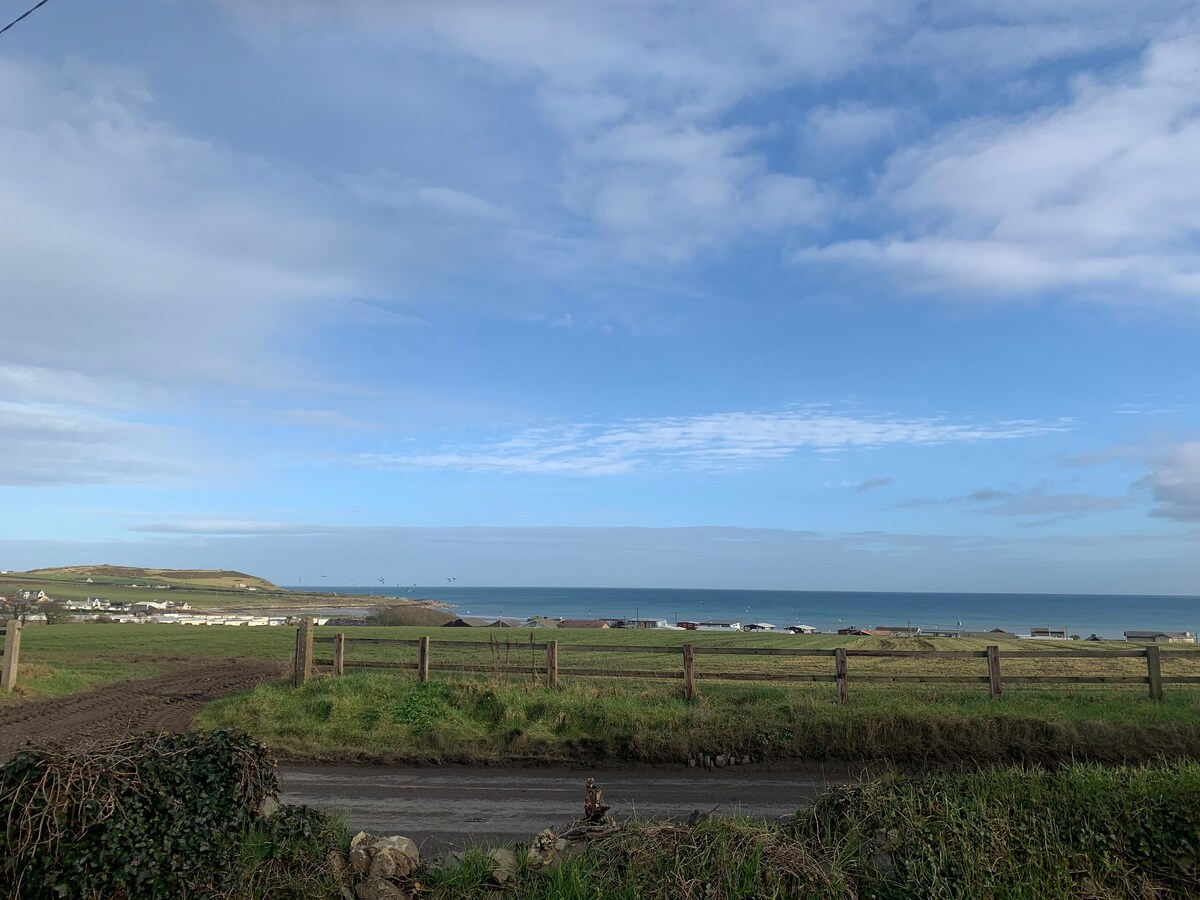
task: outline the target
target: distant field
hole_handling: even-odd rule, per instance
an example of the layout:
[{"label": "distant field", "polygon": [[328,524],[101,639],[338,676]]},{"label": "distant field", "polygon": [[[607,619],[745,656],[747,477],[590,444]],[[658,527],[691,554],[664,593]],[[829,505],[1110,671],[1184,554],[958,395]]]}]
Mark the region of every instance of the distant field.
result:
[{"label": "distant field", "polygon": [[[250,608],[302,608],[347,606],[364,607],[385,605],[389,598],[380,597],[296,591],[272,587],[252,591],[220,585],[206,586],[173,586],[169,589],[161,589],[151,586],[167,582],[149,579],[150,585],[138,580],[135,588],[126,580],[95,581],[91,583],[65,575],[21,574],[0,575],[0,594],[10,594],[19,589],[42,590],[55,599],[68,600],[83,600],[89,597],[104,597],[111,601],[128,603],[151,600],[170,600],[186,602],[197,608],[215,610]],[[245,582],[252,585],[260,581],[255,579]]]},{"label": "distant field", "polygon": [[[431,656],[433,664],[483,665],[496,674],[525,679],[533,667],[544,668],[545,653],[528,645],[553,639],[559,642],[559,665],[564,671],[575,668],[653,672],[676,677],[682,669],[680,653],[637,653],[615,648],[612,652],[572,652],[572,646],[589,644],[622,648],[695,645],[699,692],[705,692],[713,682],[705,676],[720,672],[747,674],[832,674],[834,661],[829,657],[742,656],[706,654],[704,649],[722,647],[831,649],[840,646],[855,649],[983,650],[988,642],[974,639],[890,639],[843,637],[835,635],[739,634],[613,629],[490,629],[422,627],[371,627],[367,628],[316,628],[317,636],[329,637],[341,630],[347,637],[415,639],[429,634],[434,641]],[[178,662],[203,658],[225,659],[238,656],[286,660],[292,658],[295,630],[291,628],[165,625],[60,625],[27,627],[23,643],[21,682],[27,695],[54,695],[84,686],[147,674]],[[1145,675],[1145,662],[1140,659],[1003,659],[1004,650],[1034,649],[1056,651],[1086,648],[1130,649],[1128,643],[1083,644],[1077,642],[1010,642],[1001,646],[1004,675],[1049,673]],[[849,667],[852,699],[871,691],[894,690],[900,686],[855,684],[854,674],[985,675],[984,659],[904,659],[851,657]],[[346,661],[416,661],[416,648],[355,643],[347,642]],[[1165,654],[1162,674],[1200,674],[1200,648],[1193,647],[1181,654]],[[796,686],[820,696],[833,696],[833,684],[821,683]],[[1102,690],[1141,696],[1147,692],[1142,686],[1103,686]],[[986,685],[945,687],[986,698]],[[437,640],[469,641],[478,646],[457,649],[436,646]],[[317,644],[316,658],[330,658],[330,644]],[[1005,689],[1006,695],[1030,691],[1030,687],[1014,685]],[[1171,693],[1200,693],[1200,689],[1168,688]],[[1038,688],[1049,693],[1068,691],[1069,687]]]}]

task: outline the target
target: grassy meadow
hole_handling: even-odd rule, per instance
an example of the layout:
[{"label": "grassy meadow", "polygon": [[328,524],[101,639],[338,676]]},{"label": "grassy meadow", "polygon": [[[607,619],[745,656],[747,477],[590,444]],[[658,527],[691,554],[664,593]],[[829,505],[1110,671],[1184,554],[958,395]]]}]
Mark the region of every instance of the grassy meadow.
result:
[{"label": "grassy meadow", "polygon": [[[1200,689],[1167,685],[1165,703],[1152,702],[1144,685],[1012,685],[996,702],[988,698],[986,681],[967,684],[856,683],[854,674],[984,675],[985,659],[849,657],[850,704],[840,707],[832,682],[777,680],[781,674],[832,674],[833,658],[725,655],[712,652],[726,647],[981,650],[987,642],[969,639],[903,639],[604,630],[380,627],[343,630],[349,638],[433,639],[431,682],[419,685],[412,670],[353,669],[353,662],[416,662],[416,647],[347,641],[348,674],[336,679],[319,665],[318,677],[298,691],[282,682],[218,702],[201,715],[200,725],[241,727],[288,758],[397,761],[608,760],[677,764],[704,754],[736,753],[758,759],[884,759],[906,764],[1083,759],[1127,761],[1191,756],[1200,745]],[[25,629],[19,690],[0,704],[67,693],[212,660],[247,658],[287,661],[292,658],[295,631],[291,628],[158,625],[59,625]],[[1003,658],[1003,673],[1145,674],[1144,659]],[[632,652],[636,647],[679,646],[688,641],[696,646],[697,702],[688,705],[681,698],[681,653]],[[1164,653],[1163,674],[1200,674],[1200,652]],[[544,687],[545,652],[535,646],[551,638],[559,642],[560,687]],[[573,668],[658,674],[663,677],[600,678],[568,675]],[[1065,651],[1113,645],[1037,644],[1036,649]],[[317,660],[333,656],[330,643],[316,644]],[[464,647],[441,647],[442,639],[470,643]],[[731,681],[710,676],[738,674],[749,680]],[[1034,645],[1003,644],[1001,653]],[[317,637],[331,638],[335,630],[317,628]],[[597,653],[573,648],[585,645],[605,647]]]}]

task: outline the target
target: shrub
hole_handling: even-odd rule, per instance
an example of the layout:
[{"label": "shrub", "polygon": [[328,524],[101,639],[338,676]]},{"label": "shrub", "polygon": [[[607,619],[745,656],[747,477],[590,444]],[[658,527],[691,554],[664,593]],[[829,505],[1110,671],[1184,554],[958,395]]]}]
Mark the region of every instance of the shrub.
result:
[{"label": "shrub", "polygon": [[273,765],[263,746],[230,731],[144,737],[76,755],[53,749],[21,752],[0,769],[0,808],[6,819],[0,838],[0,886],[8,887],[10,896],[25,898],[176,897],[220,892],[232,887],[240,876],[239,856],[243,837],[255,822],[263,800],[277,791]]}]

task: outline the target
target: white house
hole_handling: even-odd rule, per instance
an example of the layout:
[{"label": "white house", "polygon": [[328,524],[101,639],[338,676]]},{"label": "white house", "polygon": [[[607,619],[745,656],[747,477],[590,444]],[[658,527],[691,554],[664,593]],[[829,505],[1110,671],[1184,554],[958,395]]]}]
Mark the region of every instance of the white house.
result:
[{"label": "white house", "polygon": [[776,630],[775,624],[761,623],[749,623],[744,626],[743,631],[753,631],[772,632]]},{"label": "white house", "polygon": [[669,627],[667,620],[658,618],[632,618],[625,620],[624,627],[629,628],[662,629]]},{"label": "white house", "polygon": [[698,623],[695,629],[699,631],[742,631],[742,623],[738,620],[711,620]]},{"label": "white house", "polygon": [[816,633],[815,627],[801,624],[799,625],[793,625],[788,627],[788,631],[794,634],[812,634]]}]

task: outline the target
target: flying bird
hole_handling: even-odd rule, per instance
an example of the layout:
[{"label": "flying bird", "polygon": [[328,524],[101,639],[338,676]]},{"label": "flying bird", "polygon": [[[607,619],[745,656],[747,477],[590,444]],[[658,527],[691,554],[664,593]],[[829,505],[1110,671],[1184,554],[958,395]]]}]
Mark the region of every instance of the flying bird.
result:
[{"label": "flying bird", "polygon": [[385,579],[381,577],[378,580],[381,585],[385,584]]},{"label": "flying bird", "polygon": [[447,580],[449,582],[453,582],[457,580],[456,577],[448,577]]}]

